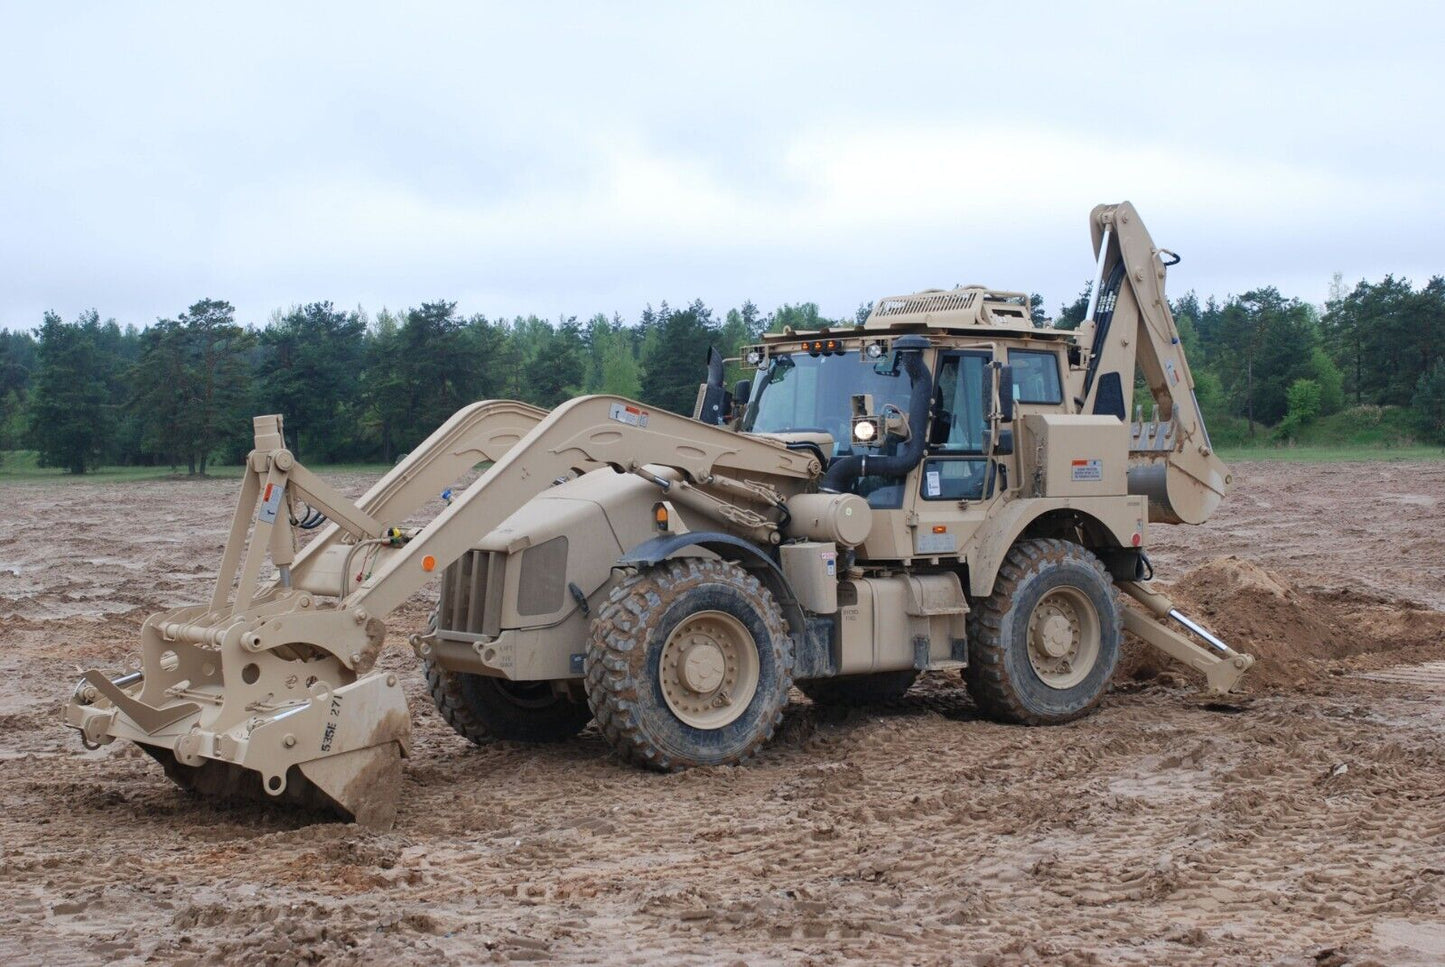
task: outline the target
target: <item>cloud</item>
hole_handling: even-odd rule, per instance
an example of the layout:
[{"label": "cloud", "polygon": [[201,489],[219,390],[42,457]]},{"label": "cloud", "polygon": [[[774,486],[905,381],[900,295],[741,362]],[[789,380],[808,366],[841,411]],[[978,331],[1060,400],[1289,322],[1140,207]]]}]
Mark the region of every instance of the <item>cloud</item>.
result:
[{"label": "cloud", "polygon": [[1290,294],[1322,299],[1330,275],[1444,272],[1445,136],[1428,121],[1445,88],[1432,43],[1445,14],[1421,4],[1332,13],[1296,3],[1253,9],[1249,18],[1217,5],[973,9],[955,4],[650,6],[619,13],[576,4],[537,10],[464,4],[407,10],[360,4],[256,7],[244,15],[201,7],[92,8],[82,17],[18,7],[0,11],[0,33],[17,39],[0,69],[12,97],[0,104],[0,325],[34,325],[45,307],[71,314],[93,305],[128,322],[172,314],[205,294],[230,299],[254,322],[278,305],[317,299],[395,308],[443,296],[488,314],[620,312],[633,317],[643,303],[700,297],[717,306],[816,299],[833,315],[883,294],[973,281],[1043,292],[1051,306],[1072,296],[1091,272],[1085,215],[1096,202],[1132,199],[1160,242],[1187,255],[1170,284],[1223,294],[1277,281]]}]

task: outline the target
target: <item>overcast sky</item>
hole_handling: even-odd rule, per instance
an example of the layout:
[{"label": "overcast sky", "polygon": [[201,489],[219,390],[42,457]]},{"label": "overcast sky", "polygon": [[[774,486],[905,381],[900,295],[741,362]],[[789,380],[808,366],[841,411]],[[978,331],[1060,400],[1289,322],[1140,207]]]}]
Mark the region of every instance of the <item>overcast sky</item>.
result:
[{"label": "overcast sky", "polygon": [[0,3],[0,326],[31,328],[49,308],[69,319],[91,306],[123,323],[147,324],[206,296],[233,301],[241,321],[262,324],[274,308],[322,299],[375,311],[450,298],[465,312],[636,316],[645,303],[815,302],[835,316],[880,296],[967,282],[1042,293],[1051,314],[1091,276],[1086,213],[1099,201],[1133,200],[1159,244],[1182,253],[1169,293],[1236,294],[1265,283],[1318,303],[1337,270],[1350,282],[1394,272],[1420,282],[1445,271],[1445,5],[1420,3],[935,3],[508,4]]}]

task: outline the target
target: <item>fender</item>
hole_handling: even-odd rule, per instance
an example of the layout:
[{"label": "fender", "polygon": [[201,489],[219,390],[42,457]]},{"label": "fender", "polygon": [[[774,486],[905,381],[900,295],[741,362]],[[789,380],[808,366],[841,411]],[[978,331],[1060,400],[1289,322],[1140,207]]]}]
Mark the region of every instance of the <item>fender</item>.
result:
[{"label": "fender", "polygon": [[976,534],[974,551],[968,561],[969,594],[977,599],[992,594],[998,570],[1011,547],[1032,524],[1051,513],[1064,510],[1074,512],[1096,525],[1099,535],[1117,547],[1131,547],[1134,533],[1142,533],[1148,518],[1147,497],[1131,495],[1123,502],[1119,497],[1093,498],[1033,498],[1008,502],[987,520]]},{"label": "fender", "polygon": [[722,532],[702,531],[663,535],[650,539],[638,545],[618,560],[617,567],[652,566],[689,547],[701,547],[724,559],[756,570],[760,579],[774,596],[788,621],[791,634],[799,644],[806,640],[808,624],[807,617],[786,577],[777,563],[759,546],[742,538]]}]

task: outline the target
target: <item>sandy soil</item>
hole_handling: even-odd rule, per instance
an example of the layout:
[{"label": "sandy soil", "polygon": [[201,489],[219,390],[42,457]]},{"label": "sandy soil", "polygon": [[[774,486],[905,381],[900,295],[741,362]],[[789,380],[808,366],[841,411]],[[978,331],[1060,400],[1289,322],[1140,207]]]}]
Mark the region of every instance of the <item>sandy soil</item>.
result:
[{"label": "sandy soil", "polygon": [[[87,754],[57,720],[61,701],[86,666],[119,667],[149,611],[204,598],[237,487],[234,481],[0,486],[9,507],[0,531],[0,957],[7,963],[452,963],[530,961],[587,963],[1362,964],[1445,963],[1445,468],[1443,464],[1240,465],[1238,490],[1206,528],[1155,529],[1155,565],[1190,611],[1259,659],[1249,700],[1221,707],[1199,701],[1180,672],[1134,653],[1098,715],[1059,729],[1010,728],[981,721],[954,676],[931,675],[899,706],[840,714],[794,697],[781,738],[753,765],[658,777],[616,765],[593,729],[565,746],[474,748],[448,730],[429,705],[402,638],[422,624],[429,603],[418,599],[395,617],[386,665],[407,671],[417,732],[397,828],[385,835],[278,809],[205,803],[177,791],[145,755],[119,744]],[[333,478],[352,493],[370,481]]]}]

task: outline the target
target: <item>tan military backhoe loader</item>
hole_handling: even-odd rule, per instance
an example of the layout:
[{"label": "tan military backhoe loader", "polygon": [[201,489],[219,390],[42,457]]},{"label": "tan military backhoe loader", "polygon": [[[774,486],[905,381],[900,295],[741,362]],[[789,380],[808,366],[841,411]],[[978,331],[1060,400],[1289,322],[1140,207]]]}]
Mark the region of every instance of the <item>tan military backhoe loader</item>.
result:
[{"label": "tan military backhoe loader", "polygon": [[[361,824],[391,825],[411,721],[396,674],[375,668],[387,616],[433,579],[441,582],[433,624],[411,639],[442,717],[472,742],[563,740],[594,720],[621,758],[662,770],[744,761],[772,737],[794,683],[817,703],[859,703],[901,696],[922,669],[958,669],[982,710],[1002,720],[1043,725],[1080,717],[1100,701],[1115,666],[1123,627],[1203,674],[1211,691],[1229,691],[1252,662],[1188,619],[1146,582],[1148,523],[1203,523],[1225,495],[1230,476],[1211,449],[1162,285],[1170,253],[1155,248],[1130,204],[1095,208],[1096,296],[1078,333],[1031,326],[1026,296],[972,286],[882,299],[862,326],[768,335],[741,358],[758,375],[727,392],[715,353],[691,419],[611,396],[579,397],[549,412],[509,400],[477,403],[457,413],[356,503],[343,498],[286,450],[281,416],[261,416],[211,602],[157,614],[143,624],[140,660],[122,676],[86,672],[64,714],[91,747],[124,737],[141,745],[182,786],[217,795],[239,792],[331,807]],[[421,527],[407,525],[475,466],[491,465]],[[1130,414],[1137,365],[1154,397],[1150,419]],[[325,521],[325,529],[298,552],[298,531]]]}]

